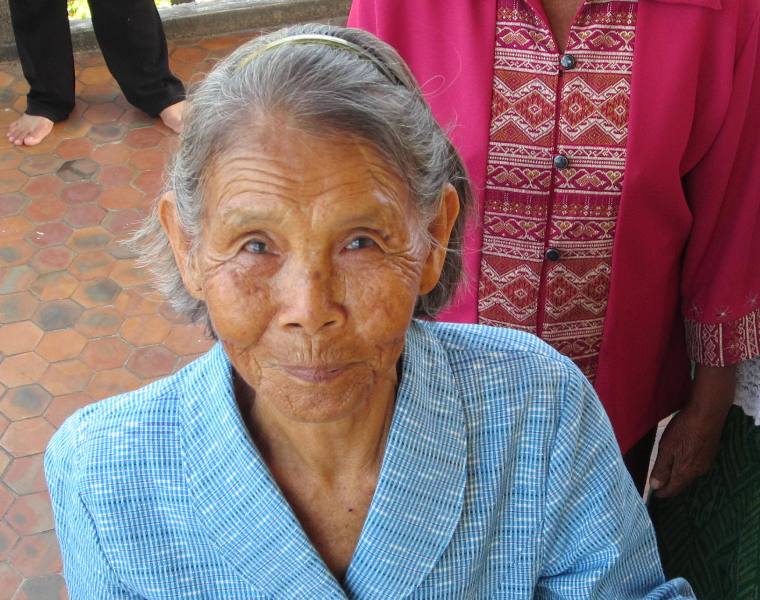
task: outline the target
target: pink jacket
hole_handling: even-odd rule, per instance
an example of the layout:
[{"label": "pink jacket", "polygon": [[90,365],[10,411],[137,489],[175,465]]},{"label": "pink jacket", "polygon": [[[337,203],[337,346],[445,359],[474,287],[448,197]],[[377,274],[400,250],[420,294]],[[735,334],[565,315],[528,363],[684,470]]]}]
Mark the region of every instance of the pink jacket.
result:
[{"label": "pink jacket", "polygon": [[[615,240],[610,295],[595,385],[625,451],[663,417],[682,406],[688,395],[689,357],[703,364],[721,365],[735,363],[760,354],[760,66],[760,2],[756,0],[639,0],[632,84],[626,172]],[[445,2],[438,0],[354,0],[348,25],[369,30],[398,49],[417,76],[437,118],[447,128],[466,163],[476,192],[484,190],[495,37],[496,0]],[[465,259],[467,284],[441,320],[477,322],[477,285],[480,260],[482,203],[478,205],[468,228]],[[540,0],[527,0],[542,15]]]}]

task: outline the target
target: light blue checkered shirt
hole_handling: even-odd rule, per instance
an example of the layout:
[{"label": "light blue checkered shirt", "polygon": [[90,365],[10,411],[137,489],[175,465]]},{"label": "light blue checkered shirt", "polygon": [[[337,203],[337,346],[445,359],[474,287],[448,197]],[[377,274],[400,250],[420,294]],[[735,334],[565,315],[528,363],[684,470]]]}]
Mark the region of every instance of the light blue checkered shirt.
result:
[{"label": "light blue checkered shirt", "polygon": [[532,336],[500,328],[413,322],[407,336],[396,406],[375,495],[345,579],[339,583],[323,564],[270,475],[244,425],[234,399],[230,364],[220,344],[178,373],[142,389],[86,407],[68,419],[50,443],[45,464],[64,561],[64,572],[72,600],[125,599],[324,599],[335,598],[388,599],[637,599],[694,598],[684,580],[664,581],[649,518],[625,470],[609,424],[592,389],[572,363]]}]

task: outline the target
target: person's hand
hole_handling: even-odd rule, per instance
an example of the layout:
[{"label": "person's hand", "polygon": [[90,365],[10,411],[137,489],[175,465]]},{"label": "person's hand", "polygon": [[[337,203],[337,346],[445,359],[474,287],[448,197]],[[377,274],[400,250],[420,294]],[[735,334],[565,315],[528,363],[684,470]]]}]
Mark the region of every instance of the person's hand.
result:
[{"label": "person's hand", "polygon": [[735,383],[735,367],[707,367],[698,365],[690,399],[686,407],[673,417],[662,435],[655,464],[650,477],[650,486],[658,497],[669,497],[677,495],[696,478],[707,473],[714,461],[727,414],[733,402]]}]

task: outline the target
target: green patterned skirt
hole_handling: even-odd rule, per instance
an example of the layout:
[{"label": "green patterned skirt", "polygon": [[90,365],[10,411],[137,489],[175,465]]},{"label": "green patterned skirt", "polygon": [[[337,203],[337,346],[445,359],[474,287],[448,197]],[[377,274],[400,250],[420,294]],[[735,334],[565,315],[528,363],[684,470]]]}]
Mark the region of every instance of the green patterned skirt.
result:
[{"label": "green patterned skirt", "polygon": [[730,411],[722,436],[716,463],[709,473],[699,479],[676,498],[650,500],[650,512],[656,531],[664,569],[668,578],[682,576],[691,583],[699,600],[760,600],[760,428],[735,405]]}]

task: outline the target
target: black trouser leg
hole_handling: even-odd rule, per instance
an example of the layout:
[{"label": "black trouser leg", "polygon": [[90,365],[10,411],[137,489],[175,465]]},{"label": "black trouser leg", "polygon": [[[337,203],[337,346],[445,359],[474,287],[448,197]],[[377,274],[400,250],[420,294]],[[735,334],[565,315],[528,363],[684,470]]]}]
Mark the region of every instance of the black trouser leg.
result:
[{"label": "black trouser leg", "polygon": [[643,494],[646,483],[647,476],[657,431],[657,426],[642,437],[642,439],[623,455],[624,462],[630,474],[639,493]]},{"label": "black trouser leg", "polygon": [[23,72],[30,86],[30,90],[27,97],[27,114],[44,116],[54,121],[65,120],[74,107],[74,64],[66,4],[66,0],[9,0],[13,31]]},{"label": "black trouser leg", "polygon": [[151,116],[156,116],[165,108],[183,99],[185,94],[183,85],[170,71],[168,63],[168,51],[161,21],[153,0],[88,0],[91,9],[94,31],[108,67],[128,101]]}]

